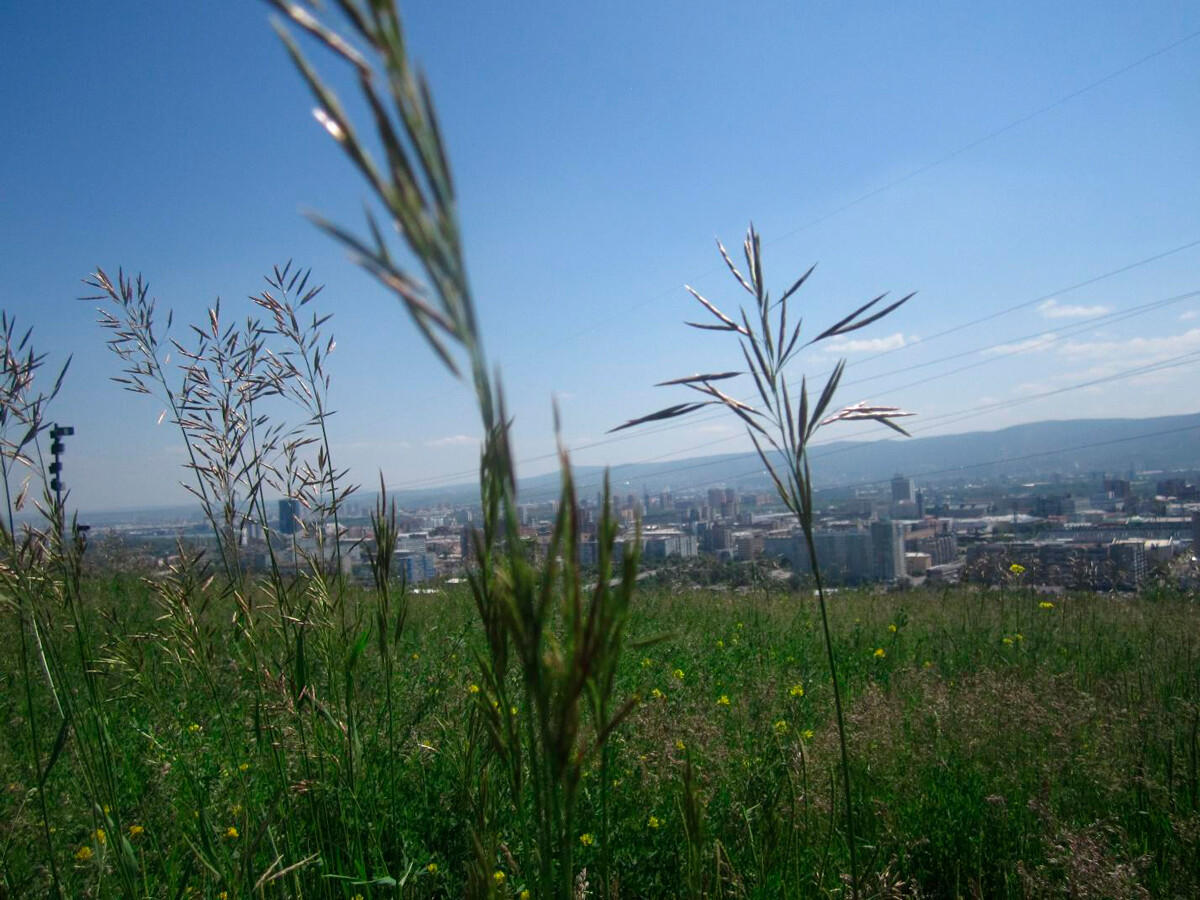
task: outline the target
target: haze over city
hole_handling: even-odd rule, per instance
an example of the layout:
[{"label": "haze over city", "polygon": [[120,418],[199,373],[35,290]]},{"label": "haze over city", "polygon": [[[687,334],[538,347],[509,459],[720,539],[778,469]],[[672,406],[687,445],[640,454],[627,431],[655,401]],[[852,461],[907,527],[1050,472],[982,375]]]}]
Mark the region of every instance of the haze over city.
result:
[{"label": "haze over city", "polygon": [[[749,449],[736,422],[720,417],[605,438],[606,430],[678,397],[651,384],[694,371],[741,367],[726,342],[682,326],[696,312],[684,283],[729,306],[740,301],[712,240],[737,248],[750,219],[764,236],[767,281],[780,291],[818,262],[796,305],[814,328],[883,291],[918,295],[895,315],[801,360],[809,373],[826,372],[840,354],[851,362],[841,400],[877,399],[918,412],[913,429],[932,436],[1048,419],[1146,417],[1195,412],[1200,342],[1200,185],[1194,175],[1200,138],[1200,18],[1193,4],[1004,4],[982,15],[951,4],[853,10],[836,5],[688,6],[616,4],[585,8],[548,4],[520,11],[466,3],[412,4],[406,9],[409,38],[433,85],[457,180],[468,261],[491,357],[504,373],[522,476],[554,470],[551,399],[560,402],[566,440],[583,466],[666,460]],[[85,511],[185,502],[180,441],[147,398],[123,393],[81,280],[97,266],[143,273],[180,333],[220,296],[227,316],[244,317],[270,266],[293,259],[327,287],[316,303],[333,317],[331,448],[358,481],[411,489],[473,480],[480,440],[471,393],[438,365],[399,307],[300,214],[300,207],[355,223],[367,192],[323,131],[269,27],[267,4],[223,2],[209,4],[11,4],[4,9],[0,74],[9,86],[0,163],[8,174],[0,204],[0,302],[55,363],[74,357],[55,414],[76,428],[67,457],[72,504]],[[860,427],[821,439],[861,436]]]}]

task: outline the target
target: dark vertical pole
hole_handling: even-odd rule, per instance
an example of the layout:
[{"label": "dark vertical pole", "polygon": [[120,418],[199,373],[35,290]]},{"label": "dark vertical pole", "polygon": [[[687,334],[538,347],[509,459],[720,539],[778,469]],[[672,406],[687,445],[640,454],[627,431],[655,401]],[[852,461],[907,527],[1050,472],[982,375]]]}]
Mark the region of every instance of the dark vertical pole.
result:
[{"label": "dark vertical pole", "polygon": [[74,428],[70,426],[60,426],[56,424],[50,429],[52,462],[49,467],[51,475],[50,487],[55,492],[55,509],[60,521],[60,539],[65,539],[65,512],[63,504],[63,492],[65,487],[62,475],[62,458],[65,448],[62,438],[74,435]]}]

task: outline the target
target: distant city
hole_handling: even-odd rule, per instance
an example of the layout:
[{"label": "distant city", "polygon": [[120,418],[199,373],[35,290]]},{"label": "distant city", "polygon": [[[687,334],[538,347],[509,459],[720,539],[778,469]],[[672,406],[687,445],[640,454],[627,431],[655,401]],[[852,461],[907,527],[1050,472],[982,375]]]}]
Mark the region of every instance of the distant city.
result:
[{"label": "distant city", "polygon": [[[1200,471],[1098,472],[1023,482],[1004,477],[948,484],[923,482],[900,472],[881,485],[817,492],[813,542],[827,584],[933,585],[967,580],[998,583],[1015,579],[1052,589],[1136,590],[1152,573],[1195,568],[1193,555],[1200,544]],[[639,540],[644,569],[702,561],[729,563],[760,562],[805,578],[811,573],[808,541],[772,490],[722,487],[612,493],[608,510],[619,526],[615,563]],[[461,577],[472,562],[480,511],[477,503],[444,503],[398,509],[399,534],[393,550],[392,573],[412,586]],[[245,567],[266,572],[271,556],[286,573],[323,554],[332,560],[335,534],[332,522],[314,521],[296,499],[280,499],[270,531],[249,520],[240,532]],[[145,572],[168,567],[182,543],[198,549],[213,545],[207,523],[197,519],[151,522],[144,512],[132,520],[93,528],[90,539],[100,554],[123,554]],[[352,499],[339,510],[340,561],[347,576],[370,580],[369,557],[376,552],[370,520],[375,498]],[[519,505],[520,535],[536,557],[546,554],[560,502],[549,500]],[[597,565],[597,531],[605,500],[600,492],[579,499],[580,556],[584,567]]]}]

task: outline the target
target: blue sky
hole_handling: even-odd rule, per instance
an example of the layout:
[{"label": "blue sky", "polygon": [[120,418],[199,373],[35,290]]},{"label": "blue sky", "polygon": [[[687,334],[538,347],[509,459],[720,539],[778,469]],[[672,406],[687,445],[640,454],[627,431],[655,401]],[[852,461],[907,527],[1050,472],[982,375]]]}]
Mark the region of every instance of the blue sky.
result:
[{"label": "blue sky", "polygon": [[[882,290],[920,291],[911,304],[842,348],[853,363],[886,348],[904,348],[848,369],[847,381],[884,376],[842,392],[844,402],[879,397],[921,413],[926,435],[1049,418],[1158,415],[1197,411],[1196,363],[1038,400],[1039,393],[1200,351],[1200,296],[1178,301],[1106,326],[1088,319],[1200,289],[1200,245],[1059,296],[1060,289],[1200,239],[1200,36],[1187,41],[912,177],[905,177],[1199,30],[1200,13],[1192,3],[835,4],[497,4],[442,2],[405,5],[411,47],[431,80],[456,175],[471,272],[490,356],[503,367],[521,459],[551,451],[551,396],[559,395],[568,441],[577,447],[602,439],[608,428],[678,397],[649,387],[662,379],[737,363],[727,342],[679,324],[694,313],[682,284],[691,283],[716,302],[737,303],[733,282],[717,268],[713,237],[735,246],[752,218],[766,241],[767,277],[781,288],[815,261],[819,268],[798,300],[814,328]],[[200,321],[214,299],[243,314],[269,266],[290,258],[314,269],[339,344],[333,358],[334,452],[364,482],[409,486],[464,480],[476,466],[478,428],[469,393],[438,367],[397,306],[298,214],[305,207],[357,226],[366,189],[311,117],[311,101],[269,29],[267,4],[225,0],[203,4],[4,4],[0,17],[5,138],[0,143],[0,301],[56,360],[75,354],[56,417],[77,427],[68,462],[74,501],[85,510],[181,501],[182,449],[150,400],[122,393],[80,281],[97,265],[143,272],[179,322]],[[594,465],[743,449],[733,422],[717,418],[578,451],[577,462]],[[1012,354],[1010,343],[1078,322],[1080,332]],[[1025,308],[931,341],[930,335],[1020,303]],[[949,413],[1009,399],[1024,401],[965,421]],[[826,352],[802,360],[807,371],[824,372],[835,358]],[[978,361],[978,368],[906,388],[908,383]],[[938,363],[947,355],[1004,344],[986,354]],[[336,75],[336,62],[310,46],[323,71]],[[522,474],[545,472],[551,461],[531,461]]]}]

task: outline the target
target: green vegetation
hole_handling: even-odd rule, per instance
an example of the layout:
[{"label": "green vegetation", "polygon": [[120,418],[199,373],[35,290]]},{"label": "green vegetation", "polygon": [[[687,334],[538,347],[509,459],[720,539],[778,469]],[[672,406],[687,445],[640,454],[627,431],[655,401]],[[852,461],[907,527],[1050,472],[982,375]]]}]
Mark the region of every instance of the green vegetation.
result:
[{"label": "green vegetation", "polygon": [[[80,619],[91,646],[84,672],[72,621],[54,608],[46,655],[62,661],[56,682],[77,710],[76,723],[103,722],[112,776],[94,782],[88,768],[101,739],[72,734],[45,782],[52,858],[46,852],[16,631],[7,623],[0,657],[5,685],[0,814],[4,886],[9,897],[50,895],[53,858],[66,896],[252,897],[520,896],[537,870],[531,801],[515,802],[504,759],[487,748],[502,696],[518,729],[539,713],[519,696],[517,672],[500,691],[481,680],[478,658],[489,654],[468,592],[412,596],[401,641],[384,649],[368,624],[379,612],[377,591],[351,591],[349,614],[372,639],[343,646],[335,623],[306,632],[307,698],[297,697],[277,664],[292,658],[266,592],[243,608],[179,574],[151,585],[123,579],[86,583]],[[845,678],[864,895],[904,896],[1190,896],[1200,889],[1200,819],[1196,777],[1200,609],[1186,597],[1069,596],[1047,609],[1030,593],[956,590],[945,593],[838,593],[828,603],[838,668]],[[621,655],[612,695],[642,699],[603,756],[582,763],[571,827],[576,872],[586,870],[595,896],[606,862],[616,896],[822,897],[849,869],[845,845],[832,832],[840,815],[839,751],[817,603],[806,595],[684,591],[638,594],[628,626],[630,641],[669,635],[661,643]],[[54,721],[55,700],[34,677],[34,707],[41,722]],[[196,611],[191,631],[179,632],[182,607]],[[583,716],[582,744],[594,739],[595,718]],[[127,854],[131,891],[121,878]]]}]

